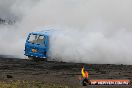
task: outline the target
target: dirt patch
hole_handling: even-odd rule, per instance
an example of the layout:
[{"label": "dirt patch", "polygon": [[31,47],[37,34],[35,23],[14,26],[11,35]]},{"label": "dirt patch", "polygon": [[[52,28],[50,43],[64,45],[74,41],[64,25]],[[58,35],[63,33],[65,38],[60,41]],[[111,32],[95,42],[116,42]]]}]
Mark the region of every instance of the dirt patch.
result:
[{"label": "dirt patch", "polygon": [[[82,66],[86,66],[85,67],[89,72],[89,78],[92,79],[128,79],[132,80],[132,66],[130,65],[120,65],[102,64],[91,64],[73,63],[54,62],[53,61],[51,62],[40,61],[36,62],[22,59],[12,58],[6,57],[6,59],[4,56],[0,57],[0,80],[5,82],[18,80],[35,81],[39,81],[43,83],[58,84],[69,86],[69,88],[82,88],[82,84],[81,86],[79,79],[79,76],[81,76],[81,72],[80,74],[81,68]],[[132,88],[129,86],[97,86],[88,86],[85,88]]]}]

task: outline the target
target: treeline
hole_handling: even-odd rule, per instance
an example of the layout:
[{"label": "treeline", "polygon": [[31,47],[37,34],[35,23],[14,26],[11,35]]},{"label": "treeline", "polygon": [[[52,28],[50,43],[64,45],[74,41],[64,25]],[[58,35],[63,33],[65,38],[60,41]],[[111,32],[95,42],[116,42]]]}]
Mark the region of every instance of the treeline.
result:
[{"label": "treeline", "polygon": [[8,25],[12,25],[15,24],[15,20],[7,19],[0,18],[0,24]]}]

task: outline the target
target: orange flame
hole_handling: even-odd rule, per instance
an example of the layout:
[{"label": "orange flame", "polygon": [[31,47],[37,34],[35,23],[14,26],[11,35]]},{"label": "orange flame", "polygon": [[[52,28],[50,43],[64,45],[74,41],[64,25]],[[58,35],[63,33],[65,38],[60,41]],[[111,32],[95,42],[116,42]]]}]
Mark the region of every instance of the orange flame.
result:
[{"label": "orange flame", "polygon": [[83,66],[81,70],[82,76],[84,78],[88,78],[88,71],[83,71],[85,70]]}]

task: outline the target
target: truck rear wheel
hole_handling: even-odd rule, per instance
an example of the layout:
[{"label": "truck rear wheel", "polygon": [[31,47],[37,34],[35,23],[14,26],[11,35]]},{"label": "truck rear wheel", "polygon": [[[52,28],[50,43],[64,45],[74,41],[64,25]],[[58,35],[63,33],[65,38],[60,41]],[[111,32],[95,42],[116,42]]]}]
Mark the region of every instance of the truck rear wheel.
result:
[{"label": "truck rear wheel", "polygon": [[28,56],[29,60],[36,61],[47,61],[47,58],[39,58]]},{"label": "truck rear wheel", "polygon": [[47,61],[47,58],[40,58],[41,61]]}]

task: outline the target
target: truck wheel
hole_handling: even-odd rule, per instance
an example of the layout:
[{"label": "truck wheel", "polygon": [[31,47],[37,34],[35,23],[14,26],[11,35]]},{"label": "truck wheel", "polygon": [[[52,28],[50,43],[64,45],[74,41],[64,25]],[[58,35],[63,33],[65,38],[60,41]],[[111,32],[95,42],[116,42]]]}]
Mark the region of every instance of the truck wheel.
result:
[{"label": "truck wheel", "polygon": [[47,58],[41,58],[41,61],[47,61]]},{"label": "truck wheel", "polygon": [[29,60],[31,60],[35,61],[37,59],[34,57],[28,56]]},{"label": "truck wheel", "polygon": [[36,61],[47,61],[47,58],[39,58],[28,56],[29,60]]}]

